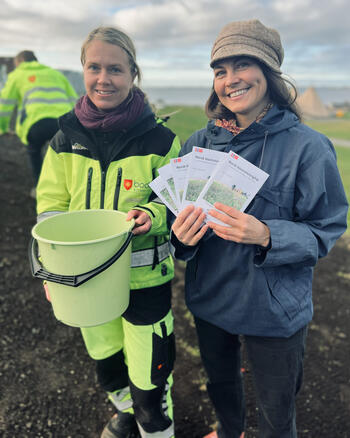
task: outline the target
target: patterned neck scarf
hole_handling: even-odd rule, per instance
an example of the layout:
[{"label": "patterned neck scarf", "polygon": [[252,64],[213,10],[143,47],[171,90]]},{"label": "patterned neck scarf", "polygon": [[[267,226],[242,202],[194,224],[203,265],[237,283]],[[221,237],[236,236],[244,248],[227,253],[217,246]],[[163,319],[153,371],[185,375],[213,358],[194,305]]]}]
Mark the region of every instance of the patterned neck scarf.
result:
[{"label": "patterned neck scarf", "polygon": [[92,102],[87,95],[82,96],[77,102],[74,110],[77,117],[83,126],[89,129],[99,129],[106,132],[128,128],[143,112],[145,105],[145,95],[139,88],[134,87],[131,92],[131,96],[123,101],[119,106],[109,111],[100,111]]},{"label": "patterned neck scarf", "polygon": [[[223,128],[231,132],[235,136],[244,130],[246,128],[244,128],[237,126],[237,122],[236,119],[232,119],[228,120],[224,119],[216,119],[215,124],[215,125]],[[267,113],[272,107],[274,103],[268,103],[257,117],[255,121],[255,122],[259,123],[259,122]]]}]

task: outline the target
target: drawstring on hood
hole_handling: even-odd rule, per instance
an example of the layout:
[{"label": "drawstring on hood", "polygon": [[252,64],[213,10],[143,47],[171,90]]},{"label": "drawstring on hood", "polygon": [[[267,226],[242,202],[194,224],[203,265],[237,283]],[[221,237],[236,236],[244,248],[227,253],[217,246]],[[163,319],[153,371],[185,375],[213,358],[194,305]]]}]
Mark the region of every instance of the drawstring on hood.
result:
[{"label": "drawstring on hood", "polygon": [[266,144],[269,131],[265,131],[265,133],[262,149],[260,161],[258,167],[261,168],[261,167],[263,160],[265,149]]},{"label": "drawstring on hood", "polygon": [[[206,128],[202,131],[196,132],[190,140],[195,144],[200,144],[207,148],[220,151],[228,152],[232,150],[239,155],[246,159],[259,168],[266,167],[267,142],[274,142],[275,135],[279,133],[284,132],[298,125],[299,121],[295,114],[274,104],[259,122],[254,122],[240,133],[236,135],[222,127],[216,126],[215,120],[210,120]],[[205,146],[202,139],[200,142],[199,139],[203,133],[205,137]]]}]

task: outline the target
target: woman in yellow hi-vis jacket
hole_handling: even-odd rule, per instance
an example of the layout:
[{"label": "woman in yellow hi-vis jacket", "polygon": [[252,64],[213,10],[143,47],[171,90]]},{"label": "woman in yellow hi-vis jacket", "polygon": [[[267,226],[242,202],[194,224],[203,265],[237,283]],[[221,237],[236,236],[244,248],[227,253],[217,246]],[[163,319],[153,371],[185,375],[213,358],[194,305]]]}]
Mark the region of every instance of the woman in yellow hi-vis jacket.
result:
[{"label": "woman in yellow hi-vis jacket", "polygon": [[51,142],[45,158],[37,190],[37,205],[38,219],[64,211],[88,209],[117,209],[128,213],[127,219],[135,219],[134,236],[132,244],[131,289],[130,305],[122,317],[101,326],[80,329],[89,354],[96,362],[98,380],[117,410],[102,432],[101,438],[151,437],[170,438],[174,436],[174,430],[170,389],[172,384],[171,374],[175,357],[175,347],[171,306],[171,280],[174,275],[174,264],[169,252],[166,207],[156,202],[148,185],[157,174],[157,170],[179,154],[180,144],[178,138],[155,117],[142,91],[134,85],[134,79],[140,80],[140,71],[136,62],[134,45],[128,36],[115,28],[101,27],[91,31],[82,47],[81,57],[86,93],[77,103],[74,110],[59,119],[60,129]]},{"label": "woman in yellow hi-vis jacket", "polygon": [[73,108],[78,96],[67,78],[60,72],[38,62],[34,52],[25,50],[17,54],[14,59],[15,70],[10,73],[4,87],[0,93],[0,134],[8,131],[13,111],[17,107],[16,132],[22,143],[26,145],[35,185],[36,185],[40,174],[42,163],[42,151],[45,143],[53,137],[58,129],[57,118]]}]

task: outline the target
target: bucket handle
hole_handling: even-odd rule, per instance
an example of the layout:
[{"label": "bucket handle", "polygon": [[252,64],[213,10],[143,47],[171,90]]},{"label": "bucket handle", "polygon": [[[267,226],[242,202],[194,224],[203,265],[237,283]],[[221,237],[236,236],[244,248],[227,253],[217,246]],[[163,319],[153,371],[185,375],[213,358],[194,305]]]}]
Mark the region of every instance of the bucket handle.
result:
[{"label": "bucket handle", "polygon": [[32,237],[29,244],[29,259],[31,272],[34,277],[67,286],[77,287],[96,276],[111,266],[116,261],[117,261],[126,250],[133,236],[133,232],[128,232],[127,238],[119,250],[108,260],[101,265],[85,273],[76,275],[62,275],[50,273],[44,269],[37,256],[36,251],[38,244],[36,240]]}]

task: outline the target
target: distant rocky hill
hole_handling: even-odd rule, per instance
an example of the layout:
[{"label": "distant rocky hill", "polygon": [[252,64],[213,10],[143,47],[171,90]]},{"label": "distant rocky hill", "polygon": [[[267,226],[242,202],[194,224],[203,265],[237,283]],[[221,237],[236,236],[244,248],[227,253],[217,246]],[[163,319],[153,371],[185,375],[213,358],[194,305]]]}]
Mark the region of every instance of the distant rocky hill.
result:
[{"label": "distant rocky hill", "polygon": [[85,90],[82,73],[76,71],[66,70],[58,70],[60,71],[65,75],[72,85],[76,91],[79,96],[83,95],[85,92]]}]

